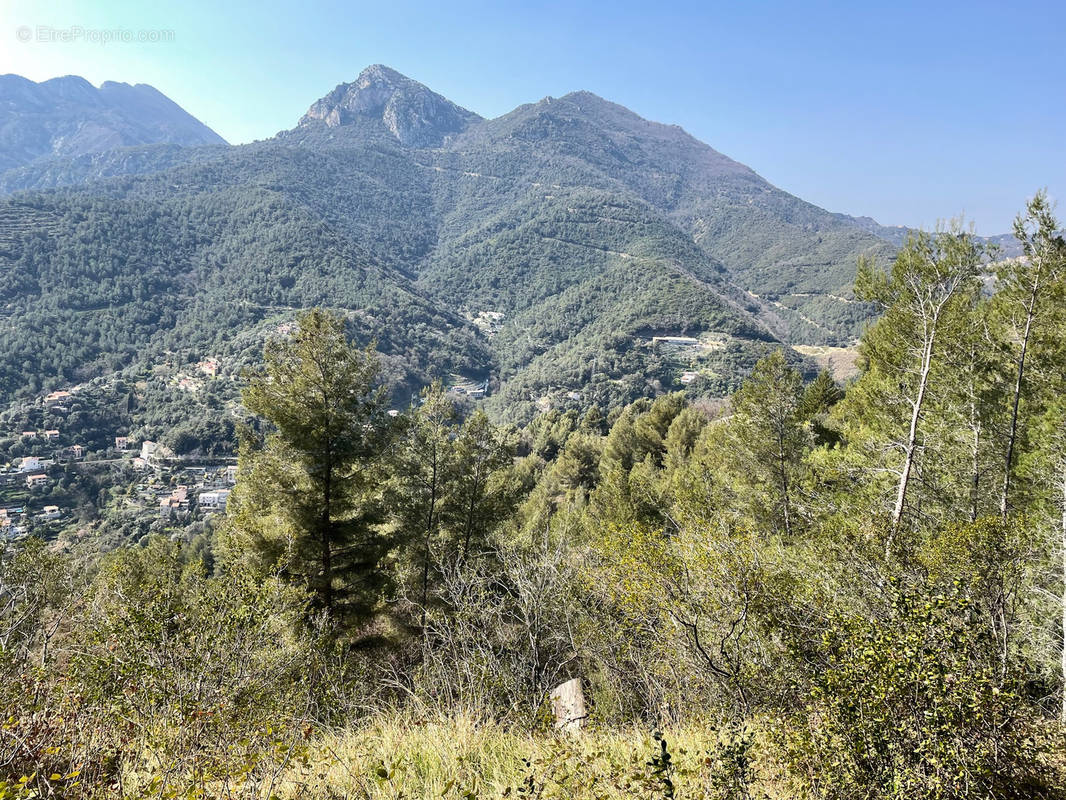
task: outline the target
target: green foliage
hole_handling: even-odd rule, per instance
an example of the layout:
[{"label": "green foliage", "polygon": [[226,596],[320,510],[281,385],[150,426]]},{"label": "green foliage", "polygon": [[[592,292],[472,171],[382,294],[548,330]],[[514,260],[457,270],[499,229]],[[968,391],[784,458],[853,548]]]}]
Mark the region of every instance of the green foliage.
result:
[{"label": "green foliage", "polygon": [[738,492],[751,498],[748,502],[759,503],[758,495],[766,497],[764,503],[784,534],[792,536],[796,522],[795,489],[801,462],[810,446],[810,435],[804,424],[805,408],[801,375],[786,364],[783,354],[778,352],[758,362],[749,379],[733,397],[736,434],[746,440],[747,446],[737,451],[750,453],[750,458],[737,466],[737,472],[747,485]]},{"label": "green foliage", "polygon": [[292,338],[267,344],[263,371],[249,376],[245,399],[248,409],[264,418],[273,429],[260,445],[251,440],[242,450],[240,468],[247,475],[233,500],[236,512],[229,517],[230,553],[238,561],[245,552],[256,553],[266,571],[280,569],[314,591],[318,603],[332,615],[345,611],[365,616],[374,607],[384,577],[379,565],[390,544],[379,528],[381,517],[380,457],[390,438],[384,389],[376,384],[378,368],[374,352],[357,350],[346,340],[343,319],[317,310],[305,314]]},{"label": "green foliage", "polygon": [[1059,797],[1052,777],[1043,774],[1029,710],[1014,686],[1004,685],[983,653],[980,626],[971,601],[958,587],[943,592],[895,587],[886,615],[876,619],[835,617],[822,640],[824,663],[811,688],[808,710],[785,730],[790,767],[806,793],[819,798],[888,798]]},{"label": "green foliage", "polygon": [[[418,282],[428,293],[447,291],[449,269],[466,276],[473,303],[509,303],[522,327],[493,329],[493,348],[513,365],[503,384],[548,392],[514,413],[538,412],[523,430],[502,429],[436,381],[402,414],[386,414],[386,385],[404,382],[399,356],[353,345],[366,319],[316,310],[268,337],[262,365],[247,371],[243,412],[222,378],[179,400],[174,378],[204,354],[190,349],[148,373],[130,366],[121,382],[91,382],[62,413],[30,402],[11,409],[6,422],[36,428],[66,419],[77,436],[104,425],[99,440],[138,423],[190,453],[225,452],[226,426],[244,420],[238,482],[220,531],[199,522],[159,538],[124,502],[139,480],[117,466],[110,493],[96,470],[54,469],[55,490],[71,498],[104,492],[107,509],[96,533],[139,540],[102,557],[92,537],[16,543],[0,553],[1,784],[8,794],[130,796],[490,795],[889,798],[1060,797],[1066,758],[1062,732],[1062,553],[1066,476],[1060,314],[1005,285],[999,294],[979,292],[982,248],[960,230],[913,238],[887,274],[863,265],[858,288],[886,312],[864,337],[862,374],[844,390],[825,372],[806,385],[796,361],[752,330],[735,329],[716,353],[722,389],[746,376],[729,402],[664,391],[678,355],[633,342],[676,325],[695,333],[740,322],[707,261],[633,201],[610,203],[597,191],[520,194],[509,214],[482,219],[486,235],[431,247],[431,234],[398,261],[432,260]],[[576,676],[587,693],[583,737],[550,736],[547,697],[559,683]],[[433,212],[459,231],[481,205],[456,186],[505,161],[439,177],[457,191],[455,205]],[[552,138],[553,114],[510,119],[519,140]],[[671,728],[699,729],[698,745],[642,734],[618,744],[621,730]],[[430,720],[458,715],[470,721],[465,736],[492,738],[472,749]],[[579,233],[604,248],[563,264]],[[345,210],[361,201],[337,190],[337,230],[354,223]],[[49,455],[39,442],[8,439],[11,455]],[[250,336],[227,370],[252,362],[262,337]],[[474,166],[443,150],[422,155],[427,165]],[[1055,241],[1037,202],[1031,241]],[[474,264],[503,250],[495,283]],[[547,410],[572,379],[586,393]],[[4,486],[7,500],[38,502],[42,494]],[[1009,268],[1018,286],[1033,278],[1032,263]],[[571,341],[563,322],[592,308]],[[1020,307],[1033,326],[1028,340],[1010,311]],[[625,332],[597,329],[597,313]],[[397,182],[422,180],[398,167]],[[693,280],[705,289],[686,304]]]}]

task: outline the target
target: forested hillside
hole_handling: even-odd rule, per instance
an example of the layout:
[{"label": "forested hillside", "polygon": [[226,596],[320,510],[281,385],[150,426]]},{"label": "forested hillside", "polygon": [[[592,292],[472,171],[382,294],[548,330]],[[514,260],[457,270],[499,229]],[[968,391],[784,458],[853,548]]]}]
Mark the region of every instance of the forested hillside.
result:
[{"label": "forested hillside", "polygon": [[[687,386],[691,395],[721,396],[735,388],[772,341],[847,345],[872,315],[872,307],[854,300],[849,287],[858,256],[887,257],[886,244],[785,193],[674,127],[659,125],[585,92],[522,107],[496,120],[484,120],[386,67],[373,67],[317,102],[295,128],[263,142],[233,148],[156,145],[48,160],[4,174],[8,190],[23,189],[0,206],[0,293],[5,298],[0,346],[0,398],[8,402],[126,372],[140,374],[176,357],[179,364],[220,357],[234,375],[273,329],[314,304],[346,309],[354,336],[390,357],[394,388],[405,398],[435,378],[451,385],[484,385],[490,411],[499,419],[529,420],[538,409],[606,407]],[[699,343],[680,349],[654,345],[655,337],[690,337]]]},{"label": "forested hillside", "polygon": [[[314,308],[269,339],[240,382],[244,420],[236,482],[228,507],[193,529],[173,526],[101,556],[95,543],[74,537],[53,548],[33,536],[0,552],[0,691],[6,736],[0,739],[0,788],[13,797],[420,797],[1013,799],[1066,797],[1066,551],[1066,451],[1063,447],[1066,244],[1046,196],[1037,194],[1015,226],[1024,257],[995,261],[984,244],[958,228],[910,238],[887,270],[868,258],[857,267],[856,296],[881,312],[861,338],[861,373],[845,386],[825,371],[806,381],[778,345],[726,400],[693,400],[679,391],[587,411],[547,409],[521,427],[497,425],[435,382],[398,414],[379,353],[352,341],[348,315]],[[591,212],[622,214],[590,193],[554,214],[561,233]],[[563,704],[553,690],[570,681],[581,700]],[[523,236],[542,236],[547,215],[537,211]],[[495,290],[532,303],[508,281]],[[715,283],[710,261],[693,280]]]}]

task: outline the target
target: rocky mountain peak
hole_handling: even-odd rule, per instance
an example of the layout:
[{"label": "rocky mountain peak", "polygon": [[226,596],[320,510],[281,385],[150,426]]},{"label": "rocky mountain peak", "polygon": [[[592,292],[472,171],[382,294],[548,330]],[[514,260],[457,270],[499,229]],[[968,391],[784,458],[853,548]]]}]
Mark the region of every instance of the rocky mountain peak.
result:
[{"label": "rocky mountain peak", "polygon": [[440,145],[446,136],[462,131],[470,124],[481,119],[478,115],[455,104],[421,84],[383,65],[373,65],[364,70],[353,82],[338,85],[334,90],[313,104],[300,121],[301,126],[324,123],[328,128],[353,123],[357,118],[378,119],[404,145],[415,147],[432,147]]},{"label": "rocky mountain peak", "polygon": [[153,87],[143,84],[132,85],[107,81],[98,89],[82,77],[67,75],[38,83],[16,75],[0,75],[0,172],[57,157],[71,158],[138,145],[165,143],[187,146],[226,143],[221,137]]}]

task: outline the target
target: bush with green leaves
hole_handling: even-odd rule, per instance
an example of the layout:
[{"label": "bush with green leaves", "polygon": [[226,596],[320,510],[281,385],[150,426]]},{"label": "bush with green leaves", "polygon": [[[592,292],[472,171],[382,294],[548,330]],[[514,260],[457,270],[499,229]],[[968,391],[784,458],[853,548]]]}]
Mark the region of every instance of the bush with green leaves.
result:
[{"label": "bush with green leaves", "polygon": [[778,731],[791,774],[803,795],[827,800],[939,798],[1048,798],[1064,796],[1043,757],[1046,733],[1016,686],[1000,680],[974,603],[961,588],[907,587],[894,583],[886,614],[878,618],[837,615],[822,638],[823,664],[814,677],[807,707]]}]

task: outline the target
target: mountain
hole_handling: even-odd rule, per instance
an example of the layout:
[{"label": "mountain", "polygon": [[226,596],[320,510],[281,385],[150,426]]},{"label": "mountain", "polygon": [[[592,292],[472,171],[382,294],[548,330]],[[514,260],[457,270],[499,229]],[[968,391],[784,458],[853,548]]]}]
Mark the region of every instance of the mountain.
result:
[{"label": "mountain", "polygon": [[153,87],[143,84],[132,85],[108,81],[96,88],[83,78],[68,76],[37,83],[16,75],[0,75],[0,172],[58,157],[73,158],[132,146],[159,143],[183,145],[226,144],[223,139]]},{"label": "mountain", "polygon": [[[901,247],[916,230],[905,226],[886,226],[869,217],[853,217],[842,214],[836,214],[837,219],[871,233],[896,247]],[[975,236],[977,240],[998,249],[1001,256],[1011,258],[1019,256],[1023,254],[1021,245],[1013,235],[1009,233],[985,237]]]},{"label": "mountain", "polygon": [[346,310],[355,337],[377,343],[401,400],[430,379],[489,387],[489,407],[499,415],[526,419],[539,408],[613,404],[682,387],[682,375],[690,392],[720,395],[734,388],[758,358],[781,343],[848,344],[871,312],[849,294],[858,255],[888,258],[893,248],[877,236],[772,186],[751,170],[673,126],[657,124],[587,92],[545,99],[487,121],[388,68],[374,65],[314,103],[294,128],[266,141],[234,147],[184,147],[156,144],[44,161],[7,173],[16,192],[0,205],[0,400],[111,374],[187,364],[211,355],[235,367],[255,359],[264,339],[310,304]]},{"label": "mountain", "polygon": [[782,339],[823,343],[844,343],[855,337],[871,312],[851,298],[850,286],[859,254],[885,258],[893,249],[877,238],[769,184],[751,169],[725,156],[678,128],[645,120],[631,111],[584,91],[557,99],[549,98],[470,128],[445,146],[453,160],[452,170],[490,176],[508,186],[590,185],[634,200],[664,218],[727,271],[732,282],[747,295],[746,302],[756,307],[760,320]]},{"label": "mountain", "polygon": [[329,128],[350,124],[356,117],[379,121],[401,144],[415,147],[432,147],[440,145],[447,136],[460,132],[472,123],[482,120],[478,115],[458,106],[420,84],[385,66],[373,65],[362,72],[355,82],[340,85],[311,106],[300,122],[300,126],[323,124]]}]

